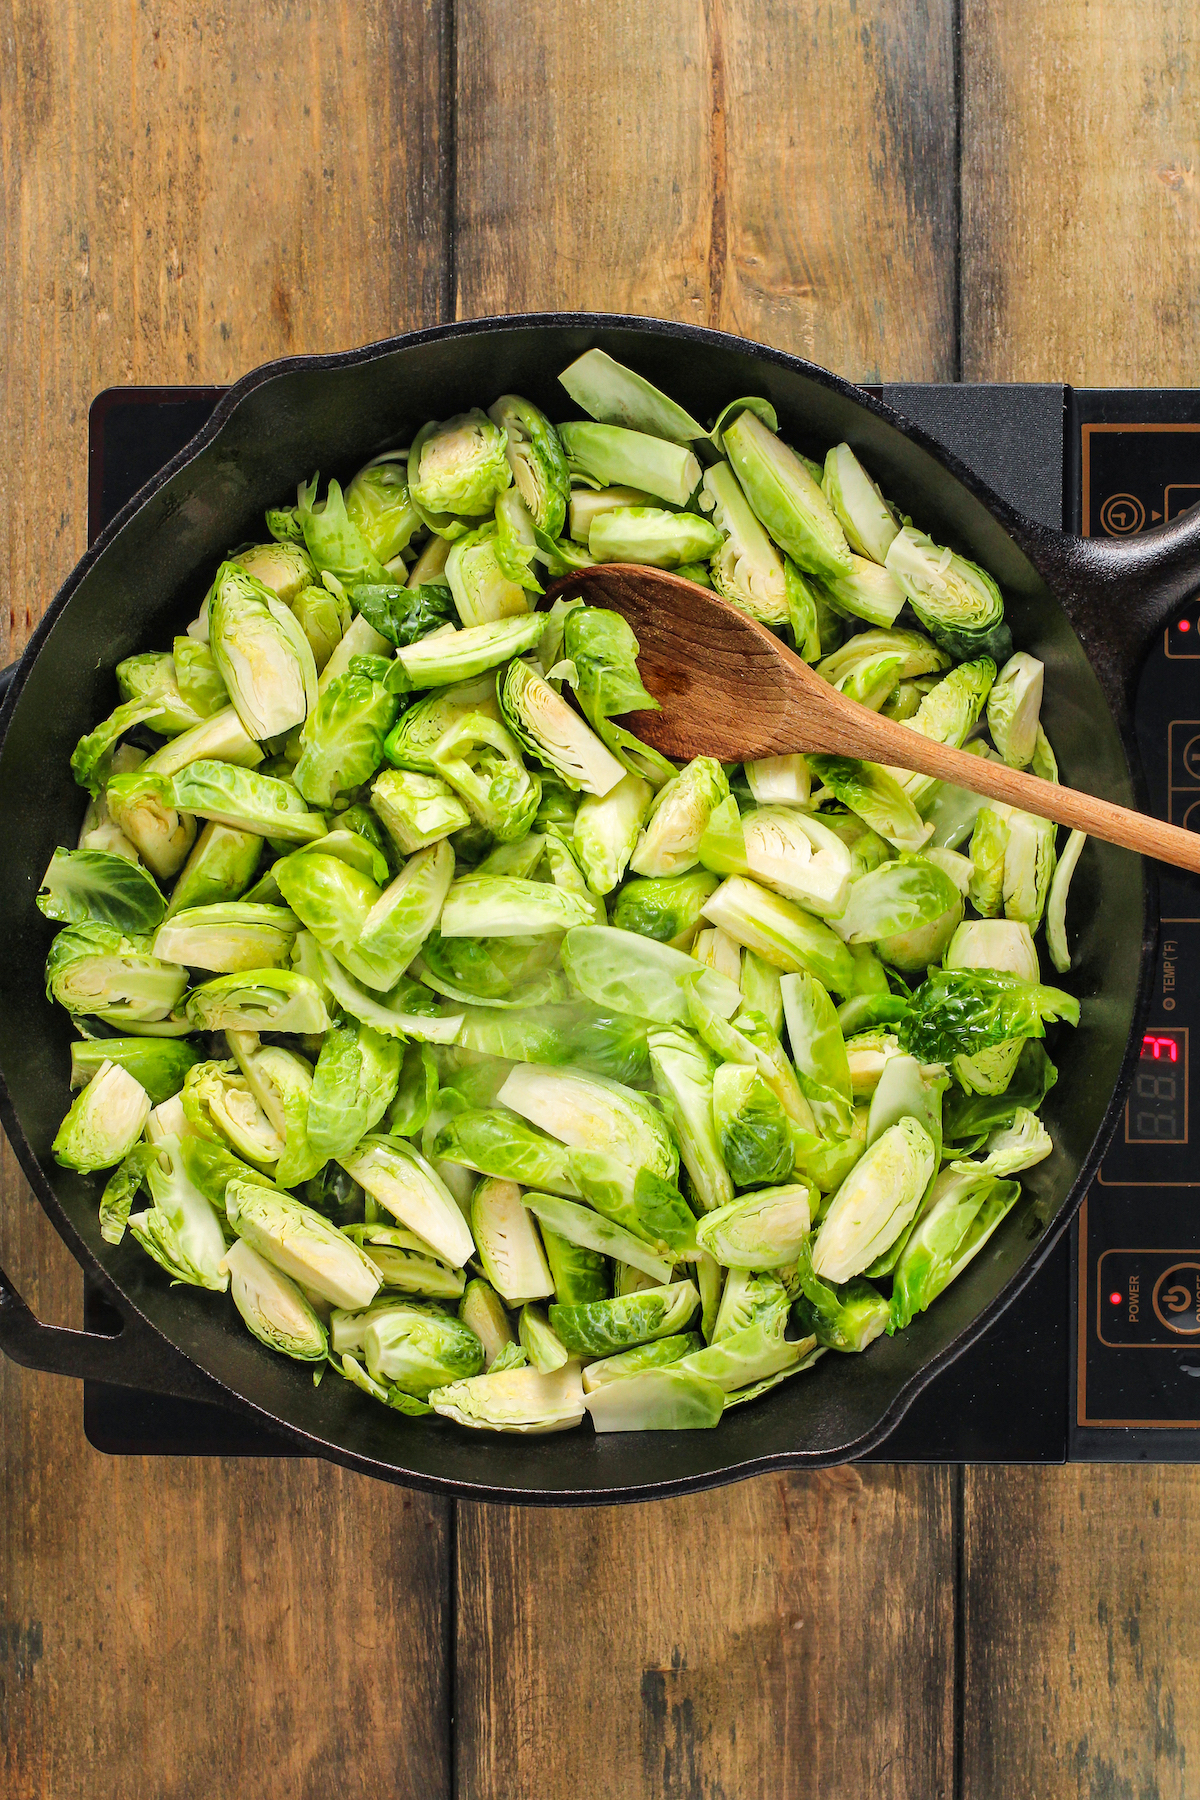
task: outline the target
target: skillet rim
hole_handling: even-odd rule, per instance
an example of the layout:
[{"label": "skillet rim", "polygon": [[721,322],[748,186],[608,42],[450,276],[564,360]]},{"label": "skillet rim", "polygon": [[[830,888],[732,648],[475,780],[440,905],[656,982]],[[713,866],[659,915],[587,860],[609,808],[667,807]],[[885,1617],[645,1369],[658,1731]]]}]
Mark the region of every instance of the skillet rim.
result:
[{"label": "skillet rim", "polygon": [[[839,1466],[880,1446],[925,1387],[978,1340],[1037,1274],[1079,1210],[1121,1115],[1149,1008],[1158,938],[1158,884],[1154,864],[1142,859],[1142,947],[1130,1030],[1112,1094],[1079,1173],[1038,1239],[1004,1287],[951,1341],[908,1377],[873,1427],[832,1451],[780,1450],[665,1481],[613,1487],[541,1490],[427,1475],[353,1451],[284,1420],[226,1384],[176,1346],[118,1285],[80,1235],[55,1194],[51,1178],[32,1149],[18,1118],[4,1071],[0,1067],[0,1121],[39,1202],[85,1272],[93,1275],[132,1328],[131,1337],[150,1335],[171,1360],[185,1363],[213,1385],[216,1401],[250,1414],[310,1453],[391,1482],[453,1497],[506,1504],[596,1505],[648,1500],[725,1485],[772,1469]],[[40,619],[16,667],[0,710],[0,754],[20,695],[51,630],[92,568],[158,491],[214,443],[241,403],[262,386],[294,372],[350,369],[423,344],[513,330],[625,330],[743,354],[798,374],[861,407],[923,450],[989,512],[1022,557],[1035,569],[1091,667],[1095,668],[1043,564],[1038,548],[1067,536],[1034,526],[932,435],[864,388],[811,361],[726,331],[648,316],[586,312],[537,312],[486,316],[427,327],[342,351],[279,358],[257,366],[228,388],[202,427],[119,511],[74,566]],[[1103,694],[1140,807],[1146,805],[1145,780],[1131,720],[1123,720]]]}]

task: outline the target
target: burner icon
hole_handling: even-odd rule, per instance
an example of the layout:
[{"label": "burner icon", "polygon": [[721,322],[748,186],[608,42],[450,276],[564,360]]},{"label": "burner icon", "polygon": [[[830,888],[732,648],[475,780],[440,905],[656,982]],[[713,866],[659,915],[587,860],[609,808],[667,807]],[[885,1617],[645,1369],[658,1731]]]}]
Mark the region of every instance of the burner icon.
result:
[{"label": "burner icon", "polygon": [[1178,1335],[1200,1336],[1200,1262],[1189,1261],[1177,1263],[1163,1271],[1156,1282],[1152,1294],[1153,1310],[1162,1325]]},{"label": "burner icon", "polygon": [[1119,493],[1110,496],[1104,503],[1100,512],[1100,524],[1107,535],[1120,537],[1133,534],[1141,530],[1146,520],[1146,511],[1142,502],[1133,494]]}]

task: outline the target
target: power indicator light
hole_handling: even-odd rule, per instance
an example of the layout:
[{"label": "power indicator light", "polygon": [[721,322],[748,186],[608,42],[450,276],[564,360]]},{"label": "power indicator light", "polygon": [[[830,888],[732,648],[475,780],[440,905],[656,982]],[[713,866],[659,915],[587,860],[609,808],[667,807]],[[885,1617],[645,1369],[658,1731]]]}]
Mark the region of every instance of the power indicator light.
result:
[{"label": "power indicator light", "polygon": [[1119,1291],[1113,1290],[1109,1295],[1110,1304],[1114,1306],[1119,1306],[1122,1301],[1122,1296]]},{"label": "power indicator light", "polygon": [[1191,628],[1190,620],[1184,619],[1178,622],[1178,629],[1182,632],[1188,632]]}]

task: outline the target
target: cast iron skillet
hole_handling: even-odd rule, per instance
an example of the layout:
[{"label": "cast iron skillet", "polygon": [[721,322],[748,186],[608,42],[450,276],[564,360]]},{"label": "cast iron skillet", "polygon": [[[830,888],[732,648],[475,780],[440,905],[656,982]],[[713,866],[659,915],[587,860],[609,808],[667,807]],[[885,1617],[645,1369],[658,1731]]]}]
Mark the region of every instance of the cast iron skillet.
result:
[{"label": "cast iron skillet", "polygon": [[732,1413],[712,1432],[594,1436],[590,1429],[527,1439],[469,1433],[435,1420],[404,1420],[332,1375],[314,1390],[310,1369],[269,1353],[247,1334],[227,1300],[169,1283],[135,1244],[105,1245],[96,1224],[99,1182],[56,1167],[48,1149],[68,1102],[70,1023],[44,996],[42,969],[52,932],[33,899],[55,845],[75,843],[83,802],[67,771],[74,742],[115,704],[114,663],[135,650],[166,642],[195,614],[212,569],[228,547],[263,534],[262,515],[315,469],[344,478],[382,448],[406,444],[423,422],[517,390],[560,418],[573,412],[555,375],[592,344],[637,368],[705,420],[736,395],[763,393],[776,405],[785,436],[809,453],[848,440],[893,500],[935,536],[984,564],[1002,583],[1015,642],[1047,663],[1045,722],[1067,782],[1128,805],[1145,805],[1130,724],[1134,678],[1145,647],[1195,585],[1200,562],[1200,512],[1124,543],[1069,538],[1022,519],[919,429],[845,381],[807,362],[716,332],[644,319],[586,315],[540,315],[452,324],[342,354],[269,363],[236,384],[192,442],[115,519],[64,584],[21,660],[0,716],[0,941],[0,1117],[36,1194],[80,1262],[97,1274],[126,1323],[115,1339],[40,1325],[0,1273],[0,1347],[24,1365],[243,1407],[298,1447],[385,1479],[478,1499],[558,1503],[633,1500],[712,1486],[773,1467],[836,1464],[879,1445],[923,1385],[985,1330],[1036,1271],[1083,1196],[1118,1116],[1141,1028],[1154,951],[1155,873],[1125,851],[1090,842],[1075,879],[1076,963],[1070,986],[1083,997],[1082,1026],[1051,1043],[1061,1076],[1044,1107],[1056,1152],[1026,1177],[1024,1199],[981,1256],[909,1330],[859,1356],[826,1355],[813,1372]]}]

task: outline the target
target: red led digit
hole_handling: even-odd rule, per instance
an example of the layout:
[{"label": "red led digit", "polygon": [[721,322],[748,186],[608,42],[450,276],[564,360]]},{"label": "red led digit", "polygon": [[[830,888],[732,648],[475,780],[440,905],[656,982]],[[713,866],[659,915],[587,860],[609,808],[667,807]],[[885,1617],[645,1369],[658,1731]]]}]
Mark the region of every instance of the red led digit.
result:
[{"label": "red led digit", "polygon": [[1166,1060],[1173,1063],[1178,1060],[1179,1050],[1176,1040],[1170,1037],[1153,1035],[1148,1033],[1143,1038],[1142,1057],[1157,1060]]}]

